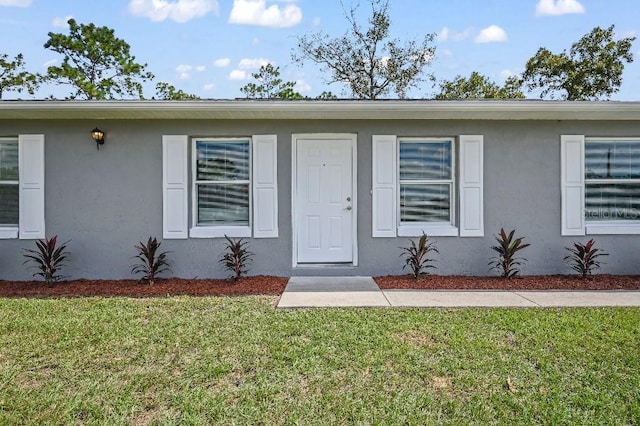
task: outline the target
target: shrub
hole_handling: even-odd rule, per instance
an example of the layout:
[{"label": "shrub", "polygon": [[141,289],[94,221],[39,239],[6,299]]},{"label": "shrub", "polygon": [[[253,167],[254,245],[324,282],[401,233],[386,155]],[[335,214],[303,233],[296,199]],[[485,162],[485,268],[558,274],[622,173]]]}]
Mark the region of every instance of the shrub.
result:
[{"label": "shrub", "polygon": [[598,258],[609,255],[601,249],[595,248],[595,240],[591,239],[584,245],[578,242],[574,242],[572,247],[565,247],[571,254],[564,257],[565,262],[567,262],[572,269],[581,274],[582,278],[586,278],[587,275],[591,275],[594,269],[600,268],[601,264]]},{"label": "shrub", "polygon": [[36,241],[36,250],[30,249],[24,249],[23,254],[26,259],[24,263],[34,263],[29,267],[38,271],[32,276],[40,276],[48,283],[59,281],[63,276],[59,275],[58,272],[65,262],[69,253],[66,249],[67,241],[57,247],[57,234],[49,239],[41,239]]},{"label": "shrub", "polygon": [[400,256],[405,258],[405,264],[402,269],[409,267],[412,271],[414,278],[417,279],[419,275],[427,273],[422,270],[430,268],[435,268],[435,265],[429,264],[435,261],[427,257],[431,252],[439,253],[435,243],[428,241],[428,237],[424,232],[416,245],[416,241],[410,240],[410,247],[400,247],[403,251]]},{"label": "shrub", "polygon": [[503,228],[501,228],[500,233],[494,237],[498,243],[498,245],[490,247],[499,254],[489,262],[490,267],[501,272],[501,276],[508,279],[513,277],[519,274],[519,269],[517,269],[526,259],[520,257],[516,257],[517,252],[531,245],[523,242],[524,237],[514,238],[515,229],[513,230],[507,235]]},{"label": "shrub", "polygon": [[219,262],[222,263],[225,269],[231,272],[230,278],[234,281],[236,281],[244,274],[248,271],[248,264],[252,259],[253,253],[247,250],[248,242],[244,241],[242,238],[238,240],[234,240],[225,235],[227,242],[225,246],[226,251],[220,257]]},{"label": "shrub", "polygon": [[157,253],[161,244],[156,238],[149,237],[146,245],[142,242],[135,246],[138,252],[138,253],[134,258],[139,260],[137,264],[132,265],[131,274],[143,274],[142,280],[146,280],[150,284],[154,284],[156,276],[166,271],[171,271],[167,257],[168,252]]}]

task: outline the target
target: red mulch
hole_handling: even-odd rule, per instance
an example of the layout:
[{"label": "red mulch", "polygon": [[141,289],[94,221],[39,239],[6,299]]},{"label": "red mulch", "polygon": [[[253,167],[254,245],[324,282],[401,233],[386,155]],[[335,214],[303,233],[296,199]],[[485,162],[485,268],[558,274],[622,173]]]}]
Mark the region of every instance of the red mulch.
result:
[{"label": "red mulch", "polygon": [[381,289],[419,289],[432,290],[455,289],[465,290],[469,289],[494,290],[640,290],[640,276],[618,275],[603,275],[590,276],[583,280],[580,276],[570,275],[520,276],[509,279],[492,276],[488,277],[464,276],[449,276],[431,275],[415,279],[409,275],[374,277],[375,281]]},{"label": "red mulch", "polygon": [[[183,295],[206,296],[265,295],[281,295],[289,278],[261,275],[241,278],[238,282],[222,279],[190,279],[168,278],[158,279],[153,285],[137,280],[92,280],[80,279],[48,284],[41,281],[0,281],[0,297],[64,297],[117,296],[138,297]],[[523,276],[510,279],[504,279],[499,277],[451,276],[430,275],[416,280],[408,275],[374,277],[380,289],[429,289],[434,290],[455,289],[466,290],[470,289],[495,290],[640,290],[640,276],[612,275],[597,275],[583,279],[574,275]]]},{"label": "red mulch", "polygon": [[137,280],[88,280],[84,279],[65,281],[49,284],[39,281],[0,281],[0,297],[76,297],[99,296],[121,296],[136,297],[182,295],[207,296],[225,296],[258,294],[263,295],[281,295],[289,278],[269,276],[252,276],[242,278],[236,282],[224,279],[187,279],[169,278],[157,279],[153,285]]}]

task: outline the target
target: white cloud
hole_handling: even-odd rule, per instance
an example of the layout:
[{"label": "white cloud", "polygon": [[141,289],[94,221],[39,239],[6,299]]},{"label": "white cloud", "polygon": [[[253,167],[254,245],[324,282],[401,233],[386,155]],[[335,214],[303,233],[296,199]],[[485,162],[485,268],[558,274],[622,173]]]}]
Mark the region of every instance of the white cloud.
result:
[{"label": "white cloud", "polygon": [[262,66],[266,66],[270,62],[266,59],[262,58],[244,58],[240,60],[238,65],[238,69],[244,70],[251,69],[257,69]]},{"label": "white cloud", "polygon": [[261,43],[261,40],[259,38],[255,37],[252,40],[252,46],[256,46]]},{"label": "white cloud", "polygon": [[195,67],[195,71],[200,72],[202,72],[206,70],[206,66],[202,65],[199,65]]},{"label": "white cloud", "polygon": [[294,4],[290,3],[282,6],[273,4],[267,7],[266,0],[234,0],[233,7],[229,19],[229,23],[283,28],[297,25],[302,20],[302,12],[300,8]]},{"label": "white cloud", "polygon": [[228,58],[219,58],[214,61],[214,66],[218,68],[222,68],[226,67],[230,65],[230,59]]},{"label": "white cloud", "polygon": [[0,0],[0,6],[15,7],[21,7],[25,8],[31,6],[32,2],[32,0]]},{"label": "white cloud", "polygon": [[192,66],[183,64],[176,66],[176,71],[178,74],[178,78],[181,80],[185,80],[191,78],[191,76]]},{"label": "white cloud", "polygon": [[67,23],[70,19],[74,18],[70,15],[63,17],[57,17],[52,20],[52,26],[54,27],[61,28],[65,28],[67,27]]},{"label": "white cloud", "polygon": [[509,69],[505,69],[501,71],[499,75],[502,80],[506,80],[507,78],[515,76],[519,74],[519,73],[513,70]]},{"label": "white cloud", "polygon": [[47,69],[48,69],[48,67],[52,66],[58,63],[58,59],[51,59],[53,60],[46,61],[43,65],[44,68]]},{"label": "white cloud", "polygon": [[232,71],[229,75],[229,79],[234,80],[246,80],[248,77],[248,72],[244,70],[239,70],[237,69]]},{"label": "white cloud", "polygon": [[508,38],[506,32],[500,27],[496,25],[492,25],[488,27],[481,30],[479,34],[475,37],[474,41],[477,43],[506,42]]},{"label": "white cloud", "polygon": [[206,91],[213,91],[215,88],[215,84],[211,83],[203,85],[203,89]]},{"label": "white cloud", "polygon": [[569,14],[585,14],[585,9],[581,3],[577,0],[539,0],[536,6],[536,16],[544,16],[551,15],[553,16]]},{"label": "white cloud", "polygon": [[302,93],[306,93],[310,92],[312,88],[311,87],[307,82],[301,79],[302,80],[297,80],[295,83],[295,88],[298,92]]},{"label": "white cloud", "polygon": [[315,28],[316,27],[320,26],[321,22],[321,18],[319,17],[317,17],[312,20],[312,24]]},{"label": "white cloud", "polygon": [[179,23],[183,23],[195,18],[203,16],[211,12],[218,14],[218,5],[217,0],[178,0],[174,1],[166,0],[130,0],[128,8],[129,12],[134,15],[146,17],[154,21],[162,21],[169,19]]},{"label": "white cloud", "polygon": [[448,40],[459,42],[457,41],[462,41],[469,38],[473,30],[469,28],[461,32],[456,32],[452,31],[447,27],[445,25],[437,36],[437,40],[440,42],[450,41]]}]

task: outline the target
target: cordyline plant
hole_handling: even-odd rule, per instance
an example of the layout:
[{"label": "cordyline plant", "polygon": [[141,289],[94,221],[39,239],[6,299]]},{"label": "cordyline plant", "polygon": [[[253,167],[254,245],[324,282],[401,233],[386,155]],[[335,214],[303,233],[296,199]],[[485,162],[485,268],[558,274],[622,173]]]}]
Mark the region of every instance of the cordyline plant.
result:
[{"label": "cordyline plant", "polygon": [[434,260],[427,257],[432,252],[439,253],[435,243],[428,241],[428,237],[424,232],[416,244],[415,240],[410,240],[410,247],[400,247],[403,251],[400,255],[400,257],[405,257],[405,264],[402,269],[409,267],[411,270],[414,278],[417,279],[422,274],[427,275],[426,269],[431,268],[435,268],[435,266],[431,264]]},{"label": "cordyline plant", "polygon": [[45,238],[36,241],[37,250],[29,249],[24,249],[23,254],[26,259],[24,263],[33,263],[30,268],[38,270],[32,276],[40,276],[48,283],[54,282],[59,280],[64,277],[58,274],[58,272],[65,262],[69,253],[66,249],[67,241],[59,246],[57,246],[57,235],[49,239]]},{"label": "cordyline plant", "polygon": [[234,240],[225,235],[227,242],[225,246],[226,251],[220,257],[219,262],[223,265],[225,269],[231,272],[230,279],[236,281],[244,274],[248,271],[248,264],[252,259],[253,253],[247,250],[248,243],[241,238],[237,240]]},{"label": "cordyline plant", "polygon": [[132,265],[131,274],[143,274],[142,280],[146,281],[150,284],[154,284],[157,275],[166,271],[170,271],[169,262],[167,258],[167,252],[163,252],[159,253],[159,248],[161,244],[156,238],[149,237],[147,244],[140,242],[135,247],[138,253],[134,258],[139,260],[137,264]]},{"label": "cordyline plant", "polygon": [[499,233],[495,238],[498,243],[498,245],[490,247],[499,254],[489,262],[490,267],[501,272],[501,276],[508,279],[518,275],[519,271],[518,267],[527,259],[515,256],[519,251],[531,245],[523,242],[524,237],[514,238],[515,229],[507,234],[502,227]]},{"label": "cordyline plant", "polygon": [[597,259],[603,256],[608,256],[608,254],[601,249],[595,248],[595,240],[591,239],[584,245],[578,242],[574,242],[572,247],[566,247],[566,250],[570,252],[564,259],[569,265],[570,267],[581,275],[583,279],[592,274],[594,269],[599,269],[601,265],[600,261]]}]

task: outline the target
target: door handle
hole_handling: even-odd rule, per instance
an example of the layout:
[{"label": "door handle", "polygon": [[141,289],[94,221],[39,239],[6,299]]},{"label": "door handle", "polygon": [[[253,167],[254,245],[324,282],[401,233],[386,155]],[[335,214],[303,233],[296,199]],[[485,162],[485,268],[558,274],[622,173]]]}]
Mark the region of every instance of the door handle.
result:
[{"label": "door handle", "polygon": [[352,210],[352,207],[350,206],[348,206],[344,209],[342,209],[348,211]]}]

